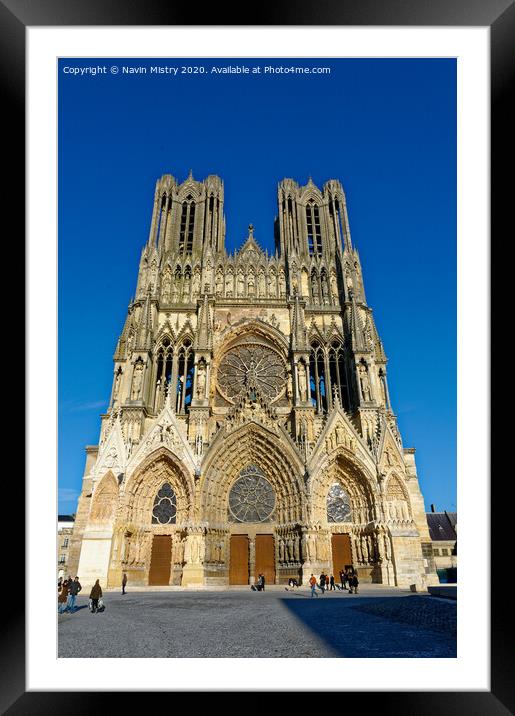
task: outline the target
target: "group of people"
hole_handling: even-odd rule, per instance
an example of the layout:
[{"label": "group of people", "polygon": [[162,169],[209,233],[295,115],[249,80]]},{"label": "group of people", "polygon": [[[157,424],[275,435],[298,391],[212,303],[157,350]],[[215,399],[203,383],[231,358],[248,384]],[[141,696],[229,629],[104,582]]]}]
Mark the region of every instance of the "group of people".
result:
[{"label": "group of people", "polygon": [[[67,612],[72,613],[76,612],[76,598],[78,594],[82,589],[78,575],[73,580],[70,575],[65,581],[61,576],[58,581],[58,612],[61,613]],[[104,610],[101,601],[103,594],[98,578],[90,591],[90,611],[94,614]],[[127,575],[123,572],[122,583],[122,594],[126,594]],[[264,577],[263,579],[263,590],[264,588]]]},{"label": "group of people", "polygon": [[58,585],[58,609],[59,613],[69,612],[72,613],[76,610],[75,604],[77,595],[78,595],[82,588],[77,575],[73,580],[70,575],[66,580],[59,578]]},{"label": "group of people", "polygon": [[344,591],[347,587],[350,594],[357,594],[358,590],[359,582],[357,573],[352,566],[341,570],[339,574],[340,578],[341,586],[335,583],[334,576],[323,573],[320,575],[319,580],[312,574],[309,581],[311,589],[311,597],[318,596],[317,587],[323,594],[327,591],[335,591],[337,587],[339,590]]},{"label": "group of people", "polygon": [[264,575],[260,573],[256,582],[256,584],[251,586],[252,591],[265,591],[265,577]]}]

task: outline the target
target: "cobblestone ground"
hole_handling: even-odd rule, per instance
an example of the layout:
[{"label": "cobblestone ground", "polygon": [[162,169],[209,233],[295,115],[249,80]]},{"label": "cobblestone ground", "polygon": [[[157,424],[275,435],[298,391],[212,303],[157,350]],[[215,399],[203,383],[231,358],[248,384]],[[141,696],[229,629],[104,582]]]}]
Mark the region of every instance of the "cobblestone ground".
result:
[{"label": "cobblestone ground", "polygon": [[58,616],[58,657],[285,657],[346,658],[359,657],[438,657],[451,658],[456,656],[456,604],[428,596],[412,595],[401,590],[375,589],[365,584],[360,594],[352,596],[345,592],[328,593],[312,599],[307,589],[290,592],[276,588],[263,593],[247,591],[183,591],[129,592],[125,595],[107,592],[104,596],[106,611],[92,615],[87,608],[88,598],[79,596],[77,602],[78,612]]}]

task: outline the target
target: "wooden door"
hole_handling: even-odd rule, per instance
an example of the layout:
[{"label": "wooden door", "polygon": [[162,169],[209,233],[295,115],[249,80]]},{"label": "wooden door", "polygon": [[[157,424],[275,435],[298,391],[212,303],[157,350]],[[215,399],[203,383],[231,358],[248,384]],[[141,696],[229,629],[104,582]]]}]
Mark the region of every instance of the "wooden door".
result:
[{"label": "wooden door", "polygon": [[352,556],[350,536],[349,534],[333,534],[332,537],[333,574],[335,578],[335,581],[339,581],[339,574],[340,570],[345,569],[345,565],[352,565]]},{"label": "wooden door", "polygon": [[170,581],[172,546],[172,537],[165,535],[154,535],[152,545],[151,559],[148,584],[151,585],[168,585]]},{"label": "wooden door", "polygon": [[233,585],[243,585],[249,583],[249,544],[248,535],[231,535],[230,542],[230,566],[229,583]]},{"label": "wooden door", "polygon": [[267,584],[275,584],[275,554],[274,539],[273,535],[265,534],[267,535],[256,535],[255,550],[256,561],[255,568],[255,580],[261,572],[265,577],[265,590]]}]

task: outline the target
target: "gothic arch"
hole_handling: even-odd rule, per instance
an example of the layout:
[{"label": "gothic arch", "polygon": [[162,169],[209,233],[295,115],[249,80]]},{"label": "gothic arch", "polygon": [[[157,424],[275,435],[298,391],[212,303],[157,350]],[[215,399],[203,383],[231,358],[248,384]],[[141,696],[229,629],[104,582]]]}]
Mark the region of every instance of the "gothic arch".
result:
[{"label": "gothic arch", "polygon": [[386,518],[392,520],[407,520],[411,519],[412,511],[411,505],[408,493],[402,479],[392,470],[387,477],[385,487],[386,511]]},{"label": "gothic arch", "polygon": [[118,482],[110,469],[96,485],[93,494],[90,516],[91,522],[100,523],[111,522],[115,516],[118,504],[119,493]]},{"label": "gothic arch", "polygon": [[218,361],[225,352],[238,343],[244,341],[252,336],[263,339],[263,341],[280,352],[284,359],[287,358],[289,347],[287,339],[283,333],[273,326],[262,321],[250,319],[244,319],[232,325],[227,327],[220,335],[217,353]]},{"label": "gothic arch", "polygon": [[207,454],[200,485],[200,519],[219,524],[227,523],[229,492],[243,470],[251,464],[256,465],[272,485],[275,495],[275,518],[278,523],[289,523],[302,521],[304,511],[304,484],[302,479],[303,467],[298,457],[283,444],[279,442],[277,434],[254,422],[249,422],[236,429],[229,435],[217,437]]},{"label": "gothic arch", "polygon": [[194,487],[192,478],[183,464],[165,447],[160,447],[148,456],[129,478],[125,487],[122,509],[121,520],[129,524],[148,529],[152,524],[152,512],[156,495],[164,483],[169,482],[177,498],[177,524],[182,524],[193,517],[194,501]]},{"label": "gothic arch", "polygon": [[377,499],[377,491],[371,477],[366,469],[348,456],[340,452],[322,464],[320,468],[311,478],[308,484],[309,496],[308,496],[313,521],[322,524],[327,524],[327,495],[332,485],[336,483],[340,484],[349,497],[353,523],[363,525],[375,519]]}]

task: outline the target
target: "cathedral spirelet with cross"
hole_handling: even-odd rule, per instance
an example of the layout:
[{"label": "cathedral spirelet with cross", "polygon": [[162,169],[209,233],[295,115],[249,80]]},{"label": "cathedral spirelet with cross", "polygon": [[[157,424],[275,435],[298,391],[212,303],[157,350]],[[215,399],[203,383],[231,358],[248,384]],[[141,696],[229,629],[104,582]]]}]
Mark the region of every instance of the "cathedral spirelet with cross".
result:
[{"label": "cathedral spirelet with cross", "polygon": [[287,178],[278,185],[278,216],[275,221],[275,252],[262,250],[251,227],[242,247],[230,255],[225,248],[224,185],[217,175],[198,182],[190,175],[183,183],[166,174],[156,184],[149,239],[142,251],[135,294],[115,350],[112,394],[107,412],[102,415],[99,444],[86,447],[86,464],[70,549],[69,574],[79,574],[82,583],[118,586],[124,571],[132,585],[213,585],[252,584],[262,572],[269,584],[284,584],[292,576],[305,584],[312,573],[334,573],[352,564],[362,581],[402,586],[437,584],[423,500],[417,476],[414,448],[404,448],[387,387],[387,360],[365,293],[359,254],[352,246],[344,191],[338,180],[329,180],[320,191],[311,180],[304,187]]}]

